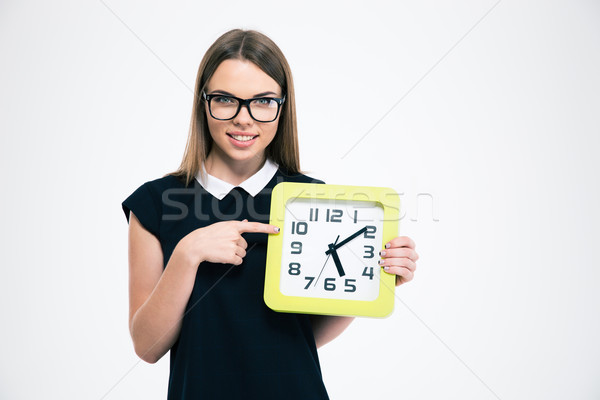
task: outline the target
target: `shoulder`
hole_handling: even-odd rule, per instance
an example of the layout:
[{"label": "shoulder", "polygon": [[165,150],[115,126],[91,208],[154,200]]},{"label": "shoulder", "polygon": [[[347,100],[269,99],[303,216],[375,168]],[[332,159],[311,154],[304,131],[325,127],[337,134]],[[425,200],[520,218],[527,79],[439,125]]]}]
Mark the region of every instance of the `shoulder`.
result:
[{"label": "shoulder", "polygon": [[183,181],[177,177],[172,175],[167,175],[160,178],[145,182],[140,186],[122,202],[122,207],[128,222],[130,217],[130,212],[133,212],[144,227],[158,238],[160,238],[160,234],[161,216],[163,212],[163,204],[164,206],[163,195],[171,190],[181,191],[181,189],[185,189],[185,185]]},{"label": "shoulder", "polygon": [[278,177],[280,181],[288,182],[309,183],[316,183],[323,184],[323,181],[301,173],[291,174],[286,170],[281,167],[277,172],[276,176]]},{"label": "shoulder", "polygon": [[148,181],[142,184],[138,187],[124,200],[123,205],[124,210],[126,210],[126,215],[128,215],[128,209],[144,207],[148,207],[152,203],[156,209],[160,209],[161,200],[164,194],[173,191],[176,193],[180,192],[186,188],[185,182],[179,177],[172,175],[165,175],[163,177]]},{"label": "shoulder", "polygon": [[[165,175],[163,177],[148,181],[140,186],[144,188],[154,195],[160,195],[166,191],[174,189],[183,189],[187,188],[183,179],[177,176],[173,175]],[[192,183],[190,186],[194,184]]]},{"label": "shoulder", "polygon": [[169,174],[159,178],[144,183],[150,188],[160,191],[167,189],[176,188],[184,188],[186,187],[185,183],[183,179],[177,176]]}]

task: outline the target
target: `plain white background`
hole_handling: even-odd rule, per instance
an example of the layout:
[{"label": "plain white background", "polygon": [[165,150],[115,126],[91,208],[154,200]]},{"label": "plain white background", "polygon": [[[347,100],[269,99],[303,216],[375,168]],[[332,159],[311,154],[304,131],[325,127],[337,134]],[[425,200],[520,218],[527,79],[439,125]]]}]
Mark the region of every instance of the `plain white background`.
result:
[{"label": "plain white background", "polygon": [[4,399],[166,399],[168,356],[153,366],[137,360],[127,330],[127,226],[120,203],[141,184],[178,168],[188,131],[196,69],[206,49],[221,34],[234,27],[257,29],[272,37],[288,57],[295,77],[303,170],[330,183],[389,186],[404,194],[400,233],[415,239],[420,256],[415,281],[399,288],[394,314],[385,320],[359,319],[340,337],[319,351],[324,379],[333,399],[383,398],[394,399],[600,399],[600,299],[599,212],[600,88],[600,4],[595,1],[505,1],[338,2],[309,1],[300,3],[235,1],[204,3],[188,1],[5,1],[0,2],[0,165],[2,173],[1,219],[2,273],[0,280],[0,397]]}]

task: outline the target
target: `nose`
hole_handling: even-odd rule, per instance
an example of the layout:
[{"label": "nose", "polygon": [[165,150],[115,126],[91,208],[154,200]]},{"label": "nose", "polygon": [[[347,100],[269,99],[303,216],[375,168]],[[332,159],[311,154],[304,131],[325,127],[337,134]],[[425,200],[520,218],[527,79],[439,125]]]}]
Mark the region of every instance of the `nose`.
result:
[{"label": "nose", "polygon": [[233,122],[234,124],[239,125],[248,125],[252,124],[254,120],[252,118],[250,115],[248,107],[250,105],[243,105],[240,109],[238,114],[234,117]]}]

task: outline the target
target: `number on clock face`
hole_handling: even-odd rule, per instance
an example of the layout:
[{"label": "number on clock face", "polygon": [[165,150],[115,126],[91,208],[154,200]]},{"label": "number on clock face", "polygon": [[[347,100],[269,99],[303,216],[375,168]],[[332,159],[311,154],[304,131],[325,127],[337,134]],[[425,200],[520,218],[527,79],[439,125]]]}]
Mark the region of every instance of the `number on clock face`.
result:
[{"label": "number on clock face", "polygon": [[293,296],[350,299],[369,301],[378,297],[380,269],[377,255],[382,244],[383,209],[376,202],[360,201],[339,201],[307,199],[295,199],[287,203],[285,217],[280,288],[283,294]]}]

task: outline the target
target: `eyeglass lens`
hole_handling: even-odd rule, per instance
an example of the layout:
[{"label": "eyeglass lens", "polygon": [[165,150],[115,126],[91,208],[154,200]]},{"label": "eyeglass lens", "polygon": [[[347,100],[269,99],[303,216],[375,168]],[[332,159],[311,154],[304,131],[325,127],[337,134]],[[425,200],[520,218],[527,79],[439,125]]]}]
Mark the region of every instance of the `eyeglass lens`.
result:
[{"label": "eyeglass lens", "polygon": [[[274,120],[276,118],[278,111],[278,104],[276,101],[266,98],[253,99],[249,104],[250,114],[256,120],[265,122]],[[213,117],[220,119],[230,119],[234,117],[239,107],[239,102],[237,99],[226,96],[216,96],[211,98],[210,102],[210,106]]]}]

